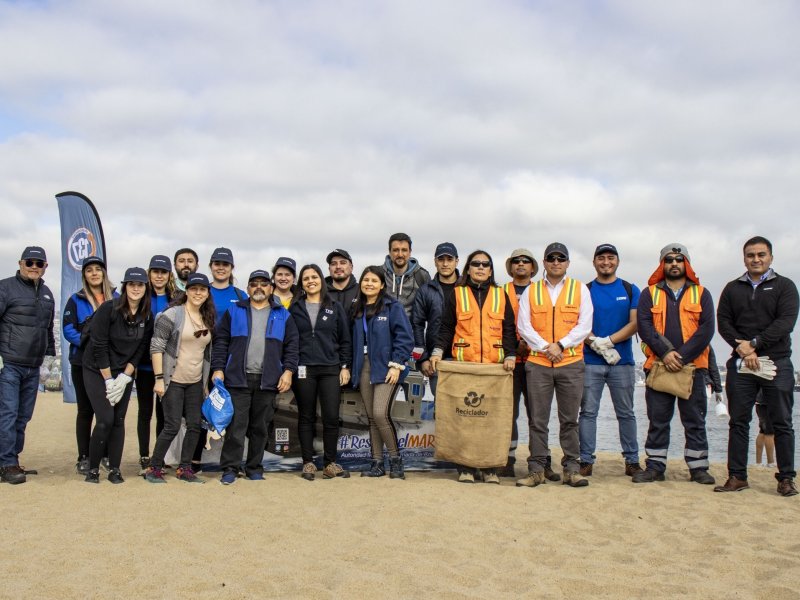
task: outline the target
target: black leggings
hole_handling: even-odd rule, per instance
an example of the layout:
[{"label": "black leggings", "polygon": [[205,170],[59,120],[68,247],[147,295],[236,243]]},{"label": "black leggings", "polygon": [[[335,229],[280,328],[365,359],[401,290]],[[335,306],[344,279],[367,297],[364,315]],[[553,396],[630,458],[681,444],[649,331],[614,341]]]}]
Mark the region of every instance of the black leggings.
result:
[{"label": "black leggings", "polygon": [[313,441],[315,434],[317,413],[316,408],[318,399],[321,410],[323,432],[324,465],[336,462],[336,454],[339,432],[339,410],[340,402],[339,366],[306,366],[306,377],[302,379],[294,376],[293,389],[298,408],[298,434],[303,463],[312,461],[314,452]]},{"label": "black leggings", "polygon": [[120,401],[112,407],[106,397],[106,390],[104,380],[100,373],[83,368],[83,379],[85,388],[94,410],[96,423],[91,435],[89,450],[90,469],[97,469],[103,456],[107,453],[110,468],[119,468],[123,451],[125,434],[124,422],[134,382],[128,384]]},{"label": "black leggings", "polygon": [[164,413],[161,399],[155,399],[154,390],[155,375],[153,371],[138,369],[135,381],[136,385],[138,402],[137,432],[139,448],[139,457],[145,457],[150,456],[149,449],[150,445],[151,423],[154,407],[156,415],[156,435],[159,436],[164,427]]},{"label": "black leggings", "polygon": [[76,430],[76,435],[78,454],[79,457],[88,457],[90,443],[92,422],[94,417],[94,411],[85,387],[82,366],[76,365],[70,365],[73,384],[75,391],[77,403]]}]

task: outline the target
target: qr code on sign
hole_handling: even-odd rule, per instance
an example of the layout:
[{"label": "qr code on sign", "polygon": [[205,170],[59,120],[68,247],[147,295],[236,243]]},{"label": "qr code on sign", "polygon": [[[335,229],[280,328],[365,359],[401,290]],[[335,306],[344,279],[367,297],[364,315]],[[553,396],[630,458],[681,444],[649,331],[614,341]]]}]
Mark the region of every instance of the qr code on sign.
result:
[{"label": "qr code on sign", "polygon": [[289,443],[289,428],[275,428],[275,443]]}]

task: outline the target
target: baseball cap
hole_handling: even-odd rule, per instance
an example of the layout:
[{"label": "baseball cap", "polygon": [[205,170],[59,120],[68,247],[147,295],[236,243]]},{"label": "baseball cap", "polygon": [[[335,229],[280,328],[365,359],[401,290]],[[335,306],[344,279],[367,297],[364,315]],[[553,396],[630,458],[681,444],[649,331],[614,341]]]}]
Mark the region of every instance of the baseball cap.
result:
[{"label": "baseball cap", "polygon": [[147,274],[144,269],[137,267],[128,268],[125,272],[122,282],[126,283],[133,282],[147,283],[148,279]]},{"label": "baseball cap", "polygon": [[296,261],[288,257],[279,257],[276,262],[273,268],[273,272],[280,267],[284,267],[290,269],[296,275]]},{"label": "baseball cap", "polygon": [[269,272],[261,269],[257,269],[250,273],[248,280],[248,283],[254,279],[261,278],[265,279],[269,282],[271,282],[271,277]]},{"label": "baseball cap", "polygon": [[594,258],[602,254],[611,254],[619,256],[618,252],[615,246],[611,244],[605,243],[597,246],[594,252]]},{"label": "baseball cap", "polygon": [[344,258],[352,263],[352,259],[349,253],[345,250],[336,248],[327,255],[326,261],[329,266],[332,260],[335,256],[340,256]]},{"label": "baseball cap", "polygon": [[552,254],[562,254],[569,261],[569,252],[566,246],[563,243],[555,242],[548,245],[545,250],[544,255],[545,258]]},{"label": "baseball cap", "polygon": [[222,262],[227,263],[233,266],[234,262],[232,251],[230,249],[223,247],[219,247],[214,250],[211,257],[210,262]]},{"label": "baseball cap", "polygon": [[81,267],[82,271],[86,269],[89,265],[95,264],[99,265],[105,269],[106,265],[102,258],[98,256],[90,256],[83,260]]},{"label": "baseball cap", "polygon": [[30,259],[41,260],[47,263],[46,253],[42,247],[34,246],[30,246],[25,248],[21,255],[20,260],[25,260]]},{"label": "baseball cap", "polygon": [[172,263],[168,257],[164,255],[155,255],[151,258],[149,266],[147,270],[156,269],[167,271],[171,271],[172,267]]},{"label": "baseball cap", "polygon": [[186,282],[186,288],[194,286],[202,286],[207,288],[211,286],[206,275],[202,273],[195,272],[189,275]]},{"label": "baseball cap", "polygon": [[458,259],[458,253],[456,248],[454,244],[450,242],[444,242],[439,244],[438,244],[435,250],[434,257],[438,259],[443,256],[451,256]]}]

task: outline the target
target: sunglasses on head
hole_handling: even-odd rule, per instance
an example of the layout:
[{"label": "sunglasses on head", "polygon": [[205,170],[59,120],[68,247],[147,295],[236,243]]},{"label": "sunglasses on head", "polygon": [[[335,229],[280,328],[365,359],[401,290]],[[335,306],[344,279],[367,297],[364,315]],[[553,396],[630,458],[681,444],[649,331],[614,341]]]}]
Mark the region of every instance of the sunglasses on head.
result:
[{"label": "sunglasses on head", "polygon": [[207,329],[201,329],[193,332],[194,337],[196,338],[200,338],[201,336],[205,336],[209,334],[209,330]]},{"label": "sunglasses on head", "polygon": [[546,263],[547,262],[552,263],[557,262],[559,263],[566,262],[568,259],[562,255],[550,255],[545,258]]},{"label": "sunglasses on head", "polygon": [[529,258],[523,257],[516,257],[511,260],[512,265],[513,264],[531,264],[532,262]]},{"label": "sunglasses on head", "polygon": [[29,268],[35,267],[38,268],[44,268],[45,264],[45,262],[41,260],[31,259],[26,259],[25,262],[25,266]]},{"label": "sunglasses on head", "polygon": [[666,263],[664,264],[679,263],[683,263],[685,260],[683,256],[676,256],[674,257],[665,257],[664,262]]},{"label": "sunglasses on head", "polygon": [[491,262],[489,261],[484,261],[474,260],[470,262],[470,266],[473,267],[478,268],[482,267],[483,268],[487,268],[491,267]]}]

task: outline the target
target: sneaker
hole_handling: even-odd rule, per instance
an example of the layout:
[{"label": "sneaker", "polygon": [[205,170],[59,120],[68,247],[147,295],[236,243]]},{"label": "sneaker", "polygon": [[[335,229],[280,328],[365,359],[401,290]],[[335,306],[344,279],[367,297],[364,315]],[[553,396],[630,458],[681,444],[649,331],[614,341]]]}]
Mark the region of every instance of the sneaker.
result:
[{"label": "sneaker", "polygon": [[121,474],[120,470],[117,468],[111,468],[108,473],[107,477],[110,482],[114,484],[119,484],[124,483],[124,479]]},{"label": "sneaker", "polygon": [[205,482],[198,477],[194,472],[190,465],[183,467],[179,467],[176,471],[176,478],[183,481],[191,483],[199,483],[201,484]]},{"label": "sneaker", "polygon": [[315,478],[315,474],[317,470],[315,464],[312,462],[304,462],[302,470],[302,478],[309,481],[313,481]]},{"label": "sneaker", "polygon": [[385,471],[383,458],[378,460],[374,460],[372,461],[369,469],[361,472],[361,477],[378,477],[385,476]]},{"label": "sneaker", "polygon": [[390,479],[405,479],[404,464],[401,455],[396,457],[390,457]]},{"label": "sneaker", "polygon": [[348,478],[350,477],[350,472],[337,463],[329,463],[324,467],[323,472],[323,478],[328,479],[337,477]]},{"label": "sneaker", "polygon": [[715,478],[705,469],[695,469],[690,471],[690,480],[697,483],[707,485],[713,485],[715,482]]},{"label": "sneaker", "polygon": [[763,466],[765,466],[765,468],[774,469],[778,468],[776,463],[767,463]]},{"label": "sneaker", "polygon": [[516,481],[516,487],[535,487],[539,485],[543,484],[547,482],[546,472],[529,472],[527,476]]},{"label": "sneaker", "polygon": [[465,483],[475,483],[475,478],[473,472],[469,471],[463,471],[459,473],[458,482]]},{"label": "sneaker", "polygon": [[85,478],[85,482],[95,484],[99,484],[99,469],[90,469],[87,473]]},{"label": "sneaker", "polygon": [[584,477],[592,476],[593,467],[593,463],[581,462],[579,468],[579,474]]},{"label": "sneaker", "polygon": [[89,470],[89,459],[85,456],[81,456],[76,463],[76,470],[77,474],[85,476]]},{"label": "sneaker", "polygon": [[500,485],[500,480],[498,475],[495,470],[484,471],[484,482],[487,483]]},{"label": "sneaker", "polygon": [[139,458],[140,470],[139,475],[144,475],[150,466],[150,457],[144,456]]},{"label": "sneaker", "polygon": [[724,485],[714,487],[714,492],[732,492],[741,491],[750,487],[746,479],[741,479],[733,475],[731,475],[727,480]]},{"label": "sneaker", "polygon": [[664,481],[665,477],[663,472],[658,472],[654,470],[648,468],[639,472],[632,476],[632,483],[645,483],[659,481]]},{"label": "sneaker", "polygon": [[111,470],[108,457],[103,457],[100,465],[107,473]]},{"label": "sneaker", "polygon": [[263,481],[264,477],[263,472],[257,471],[258,472],[253,472],[249,474],[246,476],[248,480],[255,481]]},{"label": "sneaker", "polygon": [[21,484],[26,482],[26,475],[24,469],[17,465],[12,465],[0,468],[0,481],[14,485]]},{"label": "sneaker", "polygon": [[148,468],[143,476],[146,481],[150,483],[166,483],[164,476],[163,470],[160,468],[152,466]]},{"label": "sneaker", "polygon": [[797,495],[798,491],[795,484],[793,478],[784,478],[779,481],[777,488],[777,493],[782,496],[789,497]]},{"label": "sneaker", "polygon": [[544,475],[545,479],[550,481],[557,482],[561,480],[561,475],[553,471],[549,466],[545,466],[544,471]]},{"label": "sneaker", "polygon": [[582,476],[579,472],[569,471],[564,471],[562,484],[567,485],[571,487],[585,487],[589,485],[589,481]]},{"label": "sneaker", "polygon": [[220,480],[223,485],[230,485],[234,483],[236,479],[237,475],[236,471],[232,470],[226,470],[222,475]]},{"label": "sneaker", "polygon": [[639,463],[625,463],[625,475],[631,477],[643,471]]}]

